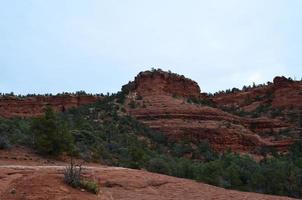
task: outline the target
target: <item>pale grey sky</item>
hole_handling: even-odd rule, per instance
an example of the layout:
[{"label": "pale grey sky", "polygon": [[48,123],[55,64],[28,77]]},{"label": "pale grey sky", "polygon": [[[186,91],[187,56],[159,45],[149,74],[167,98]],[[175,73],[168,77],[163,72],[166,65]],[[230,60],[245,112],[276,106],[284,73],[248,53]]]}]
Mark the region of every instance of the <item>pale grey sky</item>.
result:
[{"label": "pale grey sky", "polygon": [[256,83],[271,81],[274,76],[279,75],[289,76],[300,79],[302,75],[302,0],[152,0],[43,0],[0,0],[0,68],[1,72],[0,85],[0,92],[31,93],[55,93],[65,91],[71,92],[81,90],[94,93],[117,92],[123,84],[133,79],[138,72],[154,67],[172,71],[186,76],[198,82],[203,91],[209,92]]}]

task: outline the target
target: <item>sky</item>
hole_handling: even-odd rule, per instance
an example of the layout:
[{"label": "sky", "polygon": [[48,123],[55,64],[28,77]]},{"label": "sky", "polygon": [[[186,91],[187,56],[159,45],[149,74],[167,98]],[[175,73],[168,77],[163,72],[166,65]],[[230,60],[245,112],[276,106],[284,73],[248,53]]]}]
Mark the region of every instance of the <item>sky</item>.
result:
[{"label": "sky", "polygon": [[14,92],[15,94],[73,92],[81,90],[91,93],[118,92],[122,85],[133,79],[139,72],[153,68],[159,68],[181,74],[196,81],[204,92],[213,92],[230,88],[272,81],[273,77],[280,75],[288,76],[300,80],[302,76],[302,0],[140,0],[8,0],[0,0],[0,93]]}]

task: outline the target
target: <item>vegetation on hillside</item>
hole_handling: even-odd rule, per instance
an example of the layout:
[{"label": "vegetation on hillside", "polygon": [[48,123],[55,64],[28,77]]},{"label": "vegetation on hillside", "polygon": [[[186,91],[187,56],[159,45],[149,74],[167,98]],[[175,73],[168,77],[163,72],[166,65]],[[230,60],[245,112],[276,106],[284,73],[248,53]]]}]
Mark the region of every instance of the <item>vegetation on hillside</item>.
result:
[{"label": "vegetation on hillside", "polygon": [[40,94],[34,94],[36,93],[23,95],[19,94],[17,95],[12,92],[8,93],[0,93],[0,98],[3,97],[13,97],[22,98],[42,96],[44,97],[59,96],[106,96],[102,93],[94,93],[96,94],[90,93],[86,93],[85,91],[81,90],[80,91],[72,92],[65,92],[54,94],[50,93]]},{"label": "vegetation on hillside", "polygon": [[44,117],[38,118],[33,119],[30,128],[34,140],[33,143],[34,147],[39,153],[49,155],[58,155],[63,152],[70,151],[73,147],[73,138],[67,126],[67,123],[59,118],[50,107],[45,109],[45,113]]},{"label": "vegetation on hillside", "polygon": [[[220,90],[220,91],[213,93],[207,93],[208,96],[213,96],[229,94],[234,94],[236,93],[249,91],[254,89],[261,88],[272,85],[273,83],[269,81],[268,82],[260,84],[255,84],[257,83],[253,82],[252,85],[245,85],[240,89],[235,87],[231,89]],[[291,81],[302,82],[302,76],[300,80],[298,80],[295,78],[288,77],[287,79]]]},{"label": "vegetation on hillside", "polygon": [[258,163],[247,155],[243,156],[229,151],[219,154],[213,151],[206,141],[197,145],[186,141],[179,142],[173,141],[168,141],[164,135],[151,129],[124,113],[122,104],[124,95],[120,94],[108,95],[95,104],[67,110],[63,113],[54,113],[50,108],[46,109],[44,116],[32,119],[0,119],[0,148],[8,148],[17,144],[26,145],[34,149],[39,153],[55,156],[65,153],[82,158],[86,160],[116,166],[120,166],[146,170],[178,177],[188,178],[231,189],[297,197],[302,197],[302,142],[298,142],[291,147],[288,154],[273,154],[266,157]]}]

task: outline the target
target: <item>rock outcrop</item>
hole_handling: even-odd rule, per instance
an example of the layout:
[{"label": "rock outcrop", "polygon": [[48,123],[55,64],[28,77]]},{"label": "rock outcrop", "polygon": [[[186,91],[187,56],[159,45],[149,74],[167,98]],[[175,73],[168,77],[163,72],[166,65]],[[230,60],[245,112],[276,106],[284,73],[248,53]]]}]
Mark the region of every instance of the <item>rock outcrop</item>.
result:
[{"label": "rock outcrop", "polygon": [[165,72],[161,70],[155,70],[153,71],[147,71],[139,73],[133,82],[129,82],[127,85],[123,86],[123,90],[127,90],[127,92],[131,91],[136,93],[141,96],[162,95],[168,95],[184,97],[200,97],[200,88],[196,82],[181,75],[178,75],[174,73],[169,72]]},{"label": "rock outcrop", "polygon": [[94,200],[98,199],[107,200],[181,200],[185,199],[188,200],[224,200],[228,199],[237,200],[254,200],[258,199],[265,200],[294,200],[293,198],[269,195],[260,194],[249,192],[242,192],[233,190],[229,190],[190,180],[152,173],[141,170],[137,170],[118,167],[103,166],[95,164],[91,164],[83,166],[85,170],[85,176],[90,178],[97,182],[100,186],[100,191],[97,195],[71,187],[64,183],[63,178],[63,172],[65,168],[69,163],[60,162],[55,160],[46,159],[27,151],[21,150],[0,150],[0,200],[18,200],[25,199],[32,200],[36,199],[67,200]]},{"label": "rock outcrop", "polygon": [[288,108],[293,107],[301,109],[302,107],[302,81],[294,81],[283,76],[281,77],[275,77],[272,83],[265,85],[238,91],[236,92],[224,93],[218,94],[211,98],[216,104],[223,106],[227,106],[231,107],[231,106],[244,108],[248,106],[265,103],[270,103],[273,107],[278,108]]},{"label": "rock outcrop", "polygon": [[[181,140],[185,139],[197,144],[202,140],[208,140],[213,147],[218,150],[225,150],[229,148],[236,151],[244,151],[253,152],[256,148],[266,146],[272,146],[282,150],[286,150],[287,146],[293,143],[295,138],[302,138],[302,85],[301,81],[295,81],[282,77],[277,77],[270,84],[229,93],[224,93],[212,96],[201,93],[198,85],[195,81],[173,73],[160,70],[154,70],[139,73],[137,77],[131,82],[122,87],[123,93],[128,95],[125,102],[126,112],[152,128],[166,134],[170,140]],[[39,96],[22,98],[14,97],[0,97],[0,116],[5,117],[11,117],[15,116],[28,117],[41,115],[45,106],[51,106],[57,111],[63,111],[66,109],[96,102],[100,97],[95,96],[71,95],[66,95],[62,96]],[[265,106],[273,111],[264,111],[255,117],[239,115],[228,110],[233,109],[250,113],[257,111],[261,106]],[[272,112],[279,112],[278,116],[272,118]],[[289,135],[288,130],[291,131]]]},{"label": "rock outcrop", "polygon": [[23,97],[18,97],[14,96],[0,97],[0,116],[5,117],[12,117],[16,116],[21,117],[29,117],[42,115],[45,107],[50,106],[56,111],[60,112],[73,107],[77,107],[81,105],[90,104],[96,102],[99,97],[95,96],[85,95],[63,95],[61,96],[45,96]]},{"label": "rock outcrop", "polygon": [[[240,106],[244,107],[247,97],[251,98],[258,96],[265,96],[269,92],[276,92],[273,94],[281,98],[278,92],[285,85],[281,83],[281,88],[274,85],[264,89],[258,88],[251,93],[247,92],[238,92],[235,96],[221,95],[213,98],[200,94],[200,90],[195,81],[181,81],[171,77],[170,73],[159,71],[151,72],[147,71],[139,74],[134,81],[124,87],[130,87],[127,104],[135,102],[134,106],[128,106],[127,111],[131,115],[152,128],[166,134],[170,140],[189,140],[197,144],[202,140],[208,140],[212,146],[217,150],[223,150],[230,149],[237,151],[254,152],[257,147],[275,147],[280,150],[286,150],[287,146],[293,143],[292,138],[282,138],[279,133],[292,127],[295,125],[277,118],[273,119],[266,116],[260,116],[259,118],[241,117],[221,110],[220,106]],[[214,102],[215,106],[210,106],[203,104],[188,103],[191,96],[200,100]],[[263,99],[264,102],[268,101],[279,102],[276,99]],[[187,80],[183,76],[181,80]],[[281,102],[275,104],[280,106]],[[302,98],[298,97],[302,101]]]},{"label": "rock outcrop", "polygon": [[279,88],[287,87],[291,87],[292,85],[293,83],[294,85],[294,81],[286,78],[287,77],[282,76],[278,76],[273,79],[274,87]]}]

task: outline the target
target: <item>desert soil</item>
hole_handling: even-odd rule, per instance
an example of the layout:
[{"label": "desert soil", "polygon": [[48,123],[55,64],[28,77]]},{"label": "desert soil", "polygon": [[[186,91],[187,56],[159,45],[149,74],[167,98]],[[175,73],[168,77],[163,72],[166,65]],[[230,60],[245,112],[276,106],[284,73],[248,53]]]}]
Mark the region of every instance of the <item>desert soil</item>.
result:
[{"label": "desert soil", "polygon": [[237,200],[283,200],[292,198],[267,195],[229,190],[197,182],[191,180],[183,179],[137,170],[115,167],[111,167],[92,164],[85,165],[85,175],[98,181],[100,185],[100,191],[97,195],[78,189],[71,188],[63,182],[63,171],[67,163],[62,161],[57,161],[40,157],[29,150],[22,148],[16,148],[8,151],[0,150],[0,199],[3,200],[185,200],[224,200],[228,199]]}]

